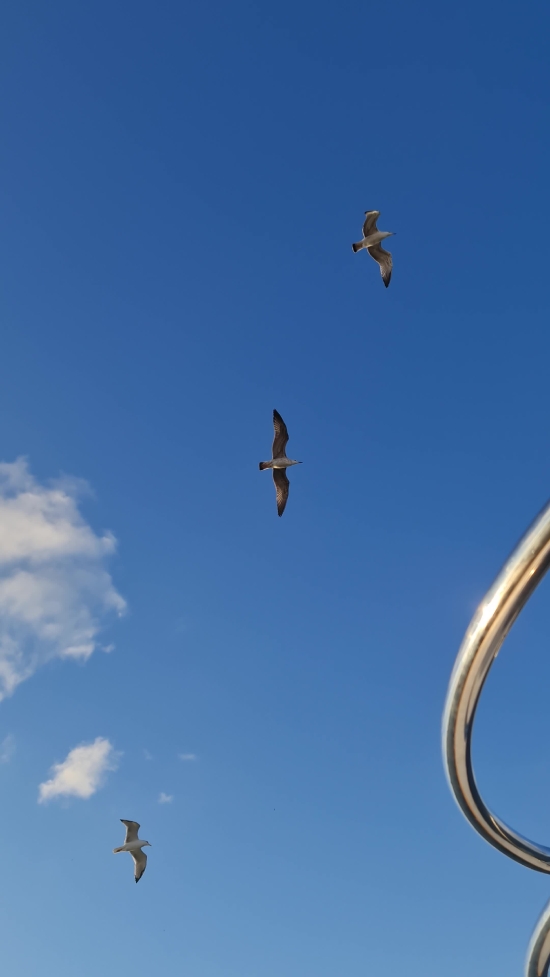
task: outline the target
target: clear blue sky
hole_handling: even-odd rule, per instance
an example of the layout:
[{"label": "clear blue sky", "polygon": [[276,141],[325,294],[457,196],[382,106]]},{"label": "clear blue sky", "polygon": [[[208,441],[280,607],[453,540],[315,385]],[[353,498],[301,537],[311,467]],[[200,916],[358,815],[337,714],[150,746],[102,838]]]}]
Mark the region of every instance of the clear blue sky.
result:
[{"label": "clear blue sky", "polygon": [[[519,536],[550,494],[549,137],[548,5],[480,3],[206,3],[6,0],[1,35],[0,461],[27,456],[35,498],[49,498],[51,478],[85,479],[94,491],[73,501],[91,538],[113,532],[118,548],[93,558],[128,605],[126,615],[102,614],[99,643],[117,646],[79,661],[47,658],[41,641],[26,650],[34,672],[0,703],[1,787],[0,965],[9,977],[355,977],[390,973],[437,977],[519,975],[531,929],[550,892],[550,880],[508,861],[483,843],[462,819],[445,783],[440,754],[440,717],[453,660],[469,617]],[[475,764],[483,794],[505,820],[542,843],[550,841],[549,631],[548,584],[543,584],[508,640],[485,690],[475,736]],[[38,800],[38,788],[74,748],[99,736],[123,756],[93,796]],[[289,424],[291,455],[305,462],[291,473],[290,504],[278,520],[271,477],[257,468],[270,449],[274,406]],[[386,291],[369,256],[350,251],[368,207],[382,211],[380,226],[393,231],[394,276]],[[138,819],[151,843],[147,873],[136,887],[129,857],[110,853],[123,840],[119,817]],[[71,572],[45,569],[71,591]],[[1,569],[13,581],[14,562]]]}]

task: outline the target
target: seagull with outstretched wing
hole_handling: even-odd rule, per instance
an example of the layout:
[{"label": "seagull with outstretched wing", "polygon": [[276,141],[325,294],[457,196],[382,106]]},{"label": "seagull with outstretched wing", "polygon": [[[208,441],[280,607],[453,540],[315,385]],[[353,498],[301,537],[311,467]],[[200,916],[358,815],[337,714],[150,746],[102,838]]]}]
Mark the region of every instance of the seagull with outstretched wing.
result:
[{"label": "seagull with outstretched wing", "polygon": [[273,410],[274,438],[272,448],[272,460],[259,463],[259,470],[271,469],[276,491],[276,499],[278,515],[282,516],[288,499],[289,489],[289,482],[286,469],[301,462],[290,459],[286,456],[286,447],[289,437],[286,425],[278,411]]},{"label": "seagull with outstretched wing", "polygon": [[378,231],[376,224],[377,220],[380,215],[379,211],[374,210],[365,212],[365,220],[363,226],[363,237],[361,241],[352,244],[352,249],[355,253],[362,249],[366,249],[370,255],[379,265],[382,278],[385,286],[388,287],[391,279],[392,269],[393,266],[391,253],[381,247],[380,241],[394,234],[394,232],[386,232]]},{"label": "seagull with outstretched wing", "polygon": [[114,853],[125,851],[129,852],[132,856],[134,863],[134,876],[136,884],[140,880],[145,870],[147,863],[147,856],[142,850],[143,847],[150,846],[150,842],[139,839],[138,832],[140,827],[139,823],[130,820],[120,819],[122,823],[126,826],[126,835],[124,844],[120,847],[113,849]]}]

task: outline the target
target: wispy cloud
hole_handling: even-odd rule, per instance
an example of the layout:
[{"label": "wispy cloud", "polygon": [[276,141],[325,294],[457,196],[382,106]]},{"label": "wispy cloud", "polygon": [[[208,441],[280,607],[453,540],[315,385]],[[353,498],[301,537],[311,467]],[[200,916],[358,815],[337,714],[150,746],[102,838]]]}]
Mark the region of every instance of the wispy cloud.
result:
[{"label": "wispy cloud", "polygon": [[161,792],[158,799],[158,803],[160,804],[164,804],[171,803],[173,800],[173,795],[169,795],[163,792]]},{"label": "wispy cloud", "polygon": [[146,749],[144,749],[143,752],[144,759],[147,761],[151,761],[153,758],[152,754]]},{"label": "wispy cloud", "polygon": [[79,512],[78,499],[85,483],[67,479],[46,485],[40,484],[30,473],[25,458],[20,458],[12,463],[0,463],[0,700],[9,695],[41,665],[54,657],[86,660],[98,646],[97,639],[102,617],[110,611],[122,615],[127,604],[117,592],[105,567],[106,558],[115,551],[116,540],[110,532],[97,536]]},{"label": "wispy cloud", "polygon": [[15,738],[12,734],[8,734],[0,743],[0,763],[9,763],[14,756],[16,747]]},{"label": "wispy cloud", "polygon": [[39,785],[39,803],[43,803],[59,796],[71,796],[88,799],[103,785],[106,773],[117,769],[120,753],[116,752],[108,739],[97,737],[93,743],[80,745],[71,750],[64,761],[53,765],[50,772],[54,775],[51,779]]},{"label": "wispy cloud", "polygon": [[188,762],[196,761],[198,758],[196,754],[190,753],[180,753],[179,755],[179,759],[183,761]]}]

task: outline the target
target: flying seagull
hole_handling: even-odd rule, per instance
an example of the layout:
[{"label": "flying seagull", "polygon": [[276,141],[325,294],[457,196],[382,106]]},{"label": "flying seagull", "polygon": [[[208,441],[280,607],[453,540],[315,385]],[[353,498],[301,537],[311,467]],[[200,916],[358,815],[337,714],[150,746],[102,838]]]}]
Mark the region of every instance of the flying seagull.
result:
[{"label": "flying seagull", "polygon": [[275,409],[273,413],[274,437],[272,448],[272,460],[259,463],[259,470],[272,469],[273,476],[276,492],[276,499],[278,515],[282,516],[287,502],[289,491],[289,482],[285,468],[301,463],[301,462],[287,458],[286,453],[286,446],[289,439],[287,428],[280,414]]},{"label": "flying seagull", "polygon": [[382,278],[385,286],[388,287],[390,283],[392,271],[392,255],[381,247],[380,241],[395,233],[378,231],[376,224],[377,220],[380,215],[379,211],[374,210],[365,212],[365,221],[363,227],[363,238],[360,242],[352,244],[352,248],[355,253],[361,249],[366,248],[371,257],[379,264]]},{"label": "flying seagull", "polygon": [[138,839],[138,833],[140,826],[137,822],[129,820],[120,819],[122,823],[126,826],[126,832],[125,843],[120,847],[114,849],[113,853],[126,851],[130,853],[134,861],[134,875],[136,884],[140,880],[145,870],[147,863],[147,856],[142,850],[143,847],[150,846],[150,842]]}]

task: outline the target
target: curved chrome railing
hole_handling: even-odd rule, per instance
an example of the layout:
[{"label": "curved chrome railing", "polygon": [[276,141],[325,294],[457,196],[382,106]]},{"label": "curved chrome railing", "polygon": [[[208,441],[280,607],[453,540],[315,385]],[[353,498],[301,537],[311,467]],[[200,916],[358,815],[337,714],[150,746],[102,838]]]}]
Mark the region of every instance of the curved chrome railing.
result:
[{"label": "curved chrome railing", "polygon": [[547,977],[550,963],[550,901],[544,909],[537,923],[528,947],[526,963],[526,977]]},{"label": "curved chrome railing", "polygon": [[[475,780],[471,758],[471,739],[475,713],[484,683],[493,662],[508,632],[525,604],[550,567],[550,502],[542,511],[520,541],[478,608],[468,628],[457,657],[451,678],[443,719],[443,755],[450,787],[464,815],[484,839],[500,851],[529,868],[550,874],[550,848],[529,841],[509,827],[491,812],[482,799]],[[528,977],[546,977],[550,962],[550,903],[537,924],[530,943],[526,971]]]}]

